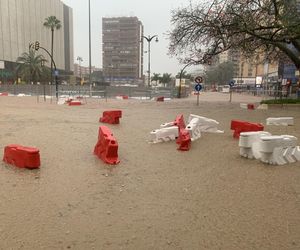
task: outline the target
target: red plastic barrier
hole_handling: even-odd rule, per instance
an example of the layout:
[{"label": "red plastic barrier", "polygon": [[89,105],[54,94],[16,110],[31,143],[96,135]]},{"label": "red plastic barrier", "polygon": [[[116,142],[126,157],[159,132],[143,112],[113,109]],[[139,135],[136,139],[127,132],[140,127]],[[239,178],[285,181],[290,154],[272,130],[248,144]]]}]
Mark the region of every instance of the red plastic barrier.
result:
[{"label": "red plastic barrier", "polygon": [[4,93],[0,93],[0,96],[8,96],[8,92],[2,92]]},{"label": "red plastic barrier", "polygon": [[123,99],[129,99],[129,96],[120,94],[120,95],[115,96],[119,99],[121,99],[118,97],[121,97]]},{"label": "red plastic barrier", "polygon": [[94,154],[95,154],[106,163],[115,165],[119,163],[120,162],[118,158],[118,144],[115,138],[107,126],[100,126],[99,128],[98,137],[98,141],[94,149]]},{"label": "red plastic barrier", "polygon": [[9,145],[4,148],[4,152],[3,161],[9,164],[12,164],[20,168],[27,168],[32,169],[39,168],[40,164],[40,158],[39,151],[37,148],[31,147],[25,147],[20,145],[14,144],[10,144],[12,145]]},{"label": "red plastic barrier", "polygon": [[231,123],[231,130],[235,130],[234,131],[233,137],[235,138],[239,138],[241,132],[262,131],[264,130],[264,126],[262,124],[258,123],[252,123],[244,121],[236,120],[232,120]]},{"label": "red plastic barrier", "polygon": [[82,102],[80,101],[73,101],[73,100],[67,103],[69,104],[67,105],[72,106],[77,106],[82,105]]},{"label": "red plastic barrier", "polygon": [[160,102],[164,102],[164,96],[159,96],[161,97],[157,97],[156,101]]},{"label": "red plastic barrier", "polygon": [[123,117],[122,116],[122,111],[120,110],[111,110],[109,111],[105,111],[104,110],[103,115],[99,120],[99,122],[114,124],[119,124],[119,118]]},{"label": "red plastic barrier", "polygon": [[190,149],[191,145],[191,140],[190,135],[188,131],[184,129],[179,129],[179,135],[176,141],[177,144],[179,144],[178,150],[184,151],[188,151]]},{"label": "red plastic barrier", "polygon": [[254,104],[247,104],[247,109],[252,110],[254,110],[255,109]]},{"label": "red plastic barrier", "polygon": [[185,129],[186,125],[185,127],[185,123],[184,119],[183,114],[179,114],[181,115],[177,115],[175,120],[174,122],[174,126],[178,126],[179,130],[181,129]]}]

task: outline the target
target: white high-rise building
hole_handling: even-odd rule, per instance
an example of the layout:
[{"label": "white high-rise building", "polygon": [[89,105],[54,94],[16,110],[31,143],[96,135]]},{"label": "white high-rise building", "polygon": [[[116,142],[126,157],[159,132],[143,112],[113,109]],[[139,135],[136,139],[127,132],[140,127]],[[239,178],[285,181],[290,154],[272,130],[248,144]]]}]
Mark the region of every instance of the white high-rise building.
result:
[{"label": "white high-rise building", "polygon": [[[24,52],[28,52],[30,43],[37,41],[39,41],[41,46],[48,50],[51,54],[51,30],[44,27],[45,18],[52,16],[56,16],[57,19],[61,21],[61,29],[54,31],[54,48],[53,57],[57,67],[57,69],[67,72],[73,72],[73,12],[71,8],[66,5],[60,0],[0,0],[0,60],[2,67],[0,67],[0,78],[1,76],[1,72],[8,73],[12,71],[15,65],[16,60]],[[39,53],[44,55],[50,65],[50,58],[46,53],[40,49]]]}]

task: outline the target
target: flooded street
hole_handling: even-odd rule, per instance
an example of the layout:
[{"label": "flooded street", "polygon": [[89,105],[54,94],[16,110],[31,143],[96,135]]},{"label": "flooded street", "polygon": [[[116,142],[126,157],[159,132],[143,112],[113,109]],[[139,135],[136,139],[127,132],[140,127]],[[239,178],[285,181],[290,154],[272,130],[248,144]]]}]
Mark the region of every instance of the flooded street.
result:
[{"label": "flooded street", "polygon": [[[196,97],[162,102],[131,100],[108,100],[88,99],[86,104],[78,106],[57,105],[49,101],[37,103],[36,97],[0,97],[0,140],[1,158],[5,145],[16,144],[36,147],[40,150],[41,166],[38,170],[19,169],[1,162],[0,169],[0,249],[232,249],[300,249],[300,163],[278,166],[266,165],[257,160],[243,159],[239,154],[238,140],[233,138],[229,123],[234,119],[265,123],[267,117],[290,116],[295,117],[295,126],[266,126],[265,130],[278,135],[289,134],[300,138],[300,109],[245,110],[240,108],[239,102],[259,102],[259,97],[234,94],[232,103],[228,102],[228,95],[217,93],[203,93],[200,97],[200,105],[196,107]],[[178,151],[175,141],[156,144],[148,144],[149,133],[163,123],[173,121],[178,114],[183,114],[186,122],[190,113],[218,120],[220,130],[225,130],[224,134],[203,133],[201,138],[193,142],[189,152]],[[104,110],[121,109],[123,114],[119,125],[103,124],[109,127],[118,141],[120,164],[114,166],[106,165],[92,153],[97,140],[99,120]]]}]

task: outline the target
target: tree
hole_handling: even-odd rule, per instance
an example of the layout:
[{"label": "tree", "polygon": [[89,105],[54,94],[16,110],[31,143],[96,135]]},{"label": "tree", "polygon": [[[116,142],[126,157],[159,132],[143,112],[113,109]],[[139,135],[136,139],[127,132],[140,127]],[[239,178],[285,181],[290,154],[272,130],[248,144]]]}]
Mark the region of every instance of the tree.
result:
[{"label": "tree", "polygon": [[164,84],[167,85],[169,85],[172,79],[171,76],[171,74],[167,73],[163,73],[163,74],[160,81]]},{"label": "tree", "polygon": [[161,78],[160,73],[153,73],[153,76],[151,77],[151,81],[156,81],[156,82],[161,80]]},{"label": "tree", "polygon": [[186,59],[184,61],[194,60],[198,63],[207,63],[212,57],[230,49],[235,49],[239,50],[246,56],[257,54],[262,54],[269,58],[275,58],[283,54],[292,61],[299,70],[300,66],[300,14],[299,16],[300,4],[295,0],[209,0],[204,3],[191,4],[187,7],[180,8],[172,12],[172,23],[174,27],[170,34],[170,44],[169,49],[171,54],[177,56],[184,54]]},{"label": "tree", "polygon": [[[195,78],[190,74],[186,72],[188,71],[183,71],[181,75],[182,80],[183,79],[187,79],[192,80]],[[178,72],[176,76],[176,78],[180,78],[180,73],[182,72]]]},{"label": "tree", "polygon": [[47,60],[41,55],[35,55],[36,51],[33,49],[29,49],[29,53],[25,52],[20,56],[17,59],[17,63],[19,63],[16,68],[17,75],[22,77],[25,81],[31,82],[31,81],[35,83],[44,79],[45,75],[47,71],[43,65]]},{"label": "tree", "polygon": [[205,79],[207,84],[213,84],[215,83],[224,85],[228,84],[229,81],[232,80],[233,76],[233,69],[234,71],[233,63],[231,62],[225,62],[218,65],[217,66],[205,71]]},{"label": "tree", "polygon": [[[54,31],[55,29],[58,30],[61,28],[61,21],[56,18],[56,16],[50,16],[46,18],[45,17],[45,21],[43,25],[47,28],[50,29],[51,29],[51,56],[53,60],[53,53],[54,35]],[[53,81],[53,63],[51,59],[51,84]]]}]

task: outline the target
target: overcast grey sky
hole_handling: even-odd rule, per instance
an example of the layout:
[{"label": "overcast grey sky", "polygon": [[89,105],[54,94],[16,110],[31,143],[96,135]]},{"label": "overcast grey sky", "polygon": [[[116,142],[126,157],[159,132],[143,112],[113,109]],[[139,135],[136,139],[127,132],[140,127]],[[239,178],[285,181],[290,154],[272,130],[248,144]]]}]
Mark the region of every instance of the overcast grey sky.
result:
[{"label": "overcast grey sky", "polygon": [[[145,36],[158,34],[159,38],[159,42],[155,44],[154,39],[151,43],[151,73],[172,73],[173,75],[180,71],[181,66],[175,58],[171,58],[168,54],[168,41],[166,33],[170,30],[171,26],[170,22],[171,16],[171,10],[180,7],[187,5],[190,1],[186,0],[91,0],[92,46],[92,65],[98,67],[102,67],[102,43],[101,39],[102,29],[102,17],[135,16],[137,16],[144,26],[144,34]],[[76,60],[77,56],[80,56],[84,59],[82,65],[88,66],[89,62],[88,53],[88,0],[64,0],[62,1],[73,9],[74,35],[74,59]],[[144,64],[147,65],[147,53],[144,58]],[[144,50],[147,50],[147,42],[144,48]]]}]

